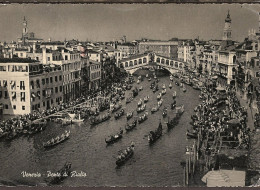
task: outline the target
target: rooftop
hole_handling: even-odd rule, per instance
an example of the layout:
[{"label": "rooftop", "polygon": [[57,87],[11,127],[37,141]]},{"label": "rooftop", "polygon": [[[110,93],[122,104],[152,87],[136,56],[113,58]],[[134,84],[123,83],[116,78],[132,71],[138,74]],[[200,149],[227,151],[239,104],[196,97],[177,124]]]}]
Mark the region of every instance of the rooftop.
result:
[{"label": "rooftop", "polygon": [[27,58],[0,58],[0,63],[30,63],[39,62],[39,61]]}]

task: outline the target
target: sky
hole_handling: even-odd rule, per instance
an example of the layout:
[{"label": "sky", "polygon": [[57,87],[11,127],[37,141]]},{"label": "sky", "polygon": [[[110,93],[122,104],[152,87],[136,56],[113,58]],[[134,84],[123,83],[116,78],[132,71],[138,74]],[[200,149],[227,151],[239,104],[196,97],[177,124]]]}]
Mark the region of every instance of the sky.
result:
[{"label": "sky", "polygon": [[22,35],[22,23],[24,15],[28,23],[28,30],[35,33],[36,37],[46,40],[50,39],[55,40],[73,39],[95,41],[109,41],[118,40],[125,34],[128,41],[144,38],[163,40],[167,40],[175,37],[183,39],[194,39],[198,37],[203,40],[218,39],[222,38],[224,22],[229,9],[232,21],[232,34],[233,40],[242,41],[248,34],[248,29],[254,29],[258,30],[258,11],[260,11],[260,5],[240,4],[73,4],[9,4],[5,5],[0,5],[0,41],[4,41],[9,42],[15,40]]}]

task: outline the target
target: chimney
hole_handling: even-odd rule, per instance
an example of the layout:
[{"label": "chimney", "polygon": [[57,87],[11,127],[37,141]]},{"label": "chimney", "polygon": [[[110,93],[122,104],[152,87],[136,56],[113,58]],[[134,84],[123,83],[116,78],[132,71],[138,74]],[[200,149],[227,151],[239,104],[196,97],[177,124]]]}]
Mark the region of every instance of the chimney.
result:
[{"label": "chimney", "polygon": [[42,49],[42,56],[43,64],[47,64],[46,50],[46,46],[43,46]]}]

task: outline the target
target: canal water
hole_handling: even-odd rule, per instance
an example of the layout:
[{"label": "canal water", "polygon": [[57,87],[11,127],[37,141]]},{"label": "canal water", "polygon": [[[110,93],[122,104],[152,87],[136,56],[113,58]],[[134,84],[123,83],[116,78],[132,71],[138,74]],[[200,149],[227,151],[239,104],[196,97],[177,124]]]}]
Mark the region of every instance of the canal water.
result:
[{"label": "canal water", "polygon": [[[186,138],[186,129],[190,127],[190,117],[193,112],[194,107],[199,104],[199,92],[186,85],[187,92],[185,93],[173,82],[173,87],[170,91],[168,87],[170,81],[168,76],[159,77],[160,80],[159,85],[161,91],[162,84],[166,84],[167,88],[167,93],[163,97],[163,105],[157,113],[151,114],[150,110],[157,102],[156,98],[158,92],[154,94],[150,88],[150,83],[146,78],[139,85],[135,83],[134,86],[143,86],[144,90],[140,92],[138,96],[131,103],[126,105],[124,99],[122,102],[126,112],[136,109],[139,99],[149,95],[150,99],[146,106],[149,112],[148,119],[133,130],[127,133],[124,131],[123,138],[111,145],[107,146],[104,139],[109,135],[117,133],[120,127],[124,129],[126,122],[125,116],[116,121],[113,117],[108,121],[92,127],[88,121],[84,123],[63,127],[54,123],[49,123],[48,127],[42,132],[31,137],[20,137],[10,142],[0,142],[0,178],[11,180],[21,184],[38,184],[43,183],[48,171],[57,172],[69,160],[72,164],[72,171],[86,172],[86,177],[70,177],[64,180],[60,185],[67,186],[172,186],[183,185],[183,169],[180,162],[184,156],[186,145],[194,143]],[[170,105],[173,101],[172,97],[173,91],[177,91],[177,106],[184,104],[185,111],[180,120],[179,125],[168,132],[165,122],[167,118],[162,119],[162,110],[164,106],[168,106],[168,115],[171,119],[175,113],[170,109]],[[116,169],[115,158],[118,151],[125,148],[130,145],[132,140],[135,144],[135,151],[133,157],[126,162],[122,167]],[[64,132],[66,130],[71,130],[71,137],[66,141],[50,149],[46,150],[43,148],[42,143]],[[150,131],[156,129],[159,123],[160,118],[163,125],[163,134],[160,139],[152,145],[148,144],[147,136]],[[22,171],[30,173],[41,173],[41,177],[23,177],[21,173]],[[126,97],[129,96],[130,91],[126,91]],[[141,115],[135,112],[134,116]]]}]

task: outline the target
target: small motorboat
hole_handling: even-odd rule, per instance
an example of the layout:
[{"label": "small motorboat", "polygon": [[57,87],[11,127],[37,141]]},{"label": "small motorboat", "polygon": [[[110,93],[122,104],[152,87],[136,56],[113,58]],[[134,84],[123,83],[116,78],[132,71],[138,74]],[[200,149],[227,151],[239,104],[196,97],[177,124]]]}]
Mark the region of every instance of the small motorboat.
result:
[{"label": "small motorboat", "polygon": [[117,141],[122,138],[123,131],[121,128],[120,130],[116,135],[112,135],[107,139],[109,140],[105,139],[105,141],[108,145],[109,144],[113,143]]},{"label": "small motorboat", "polygon": [[149,100],[149,96],[146,96],[144,99],[144,103],[147,103]]},{"label": "small motorboat", "polygon": [[170,83],[169,86],[170,89],[172,89],[172,83]]},{"label": "small motorboat", "polygon": [[136,119],[130,124],[127,123],[126,127],[125,125],[125,129],[127,132],[132,130],[133,129],[137,126],[137,119]]},{"label": "small motorboat", "polygon": [[158,127],[155,131],[150,131],[149,135],[148,136],[148,142],[151,144],[155,142],[155,141],[161,137],[162,133],[162,127],[161,120]]},{"label": "small motorboat", "polygon": [[128,112],[126,116],[127,120],[131,119],[133,116],[133,112],[135,111],[130,111],[132,112]]},{"label": "small motorboat", "polygon": [[124,109],[121,109],[117,114],[116,112],[114,116],[116,120],[123,116],[124,114]]},{"label": "small motorboat", "polygon": [[162,116],[165,118],[167,115],[167,110],[166,106],[163,110]]},{"label": "small motorboat", "polygon": [[145,119],[146,121],[148,117],[146,116],[148,116],[148,112],[147,111],[144,115],[139,117],[138,122],[139,123],[141,123],[145,121]]},{"label": "small motorboat", "polygon": [[117,159],[116,162],[116,164],[118,167],[122,165],[133,156],[134,152],[134,144],[132,141],[131,145],[124,150],[122,152],[122,150],[118,152],[118,155],[116,159]]}]

